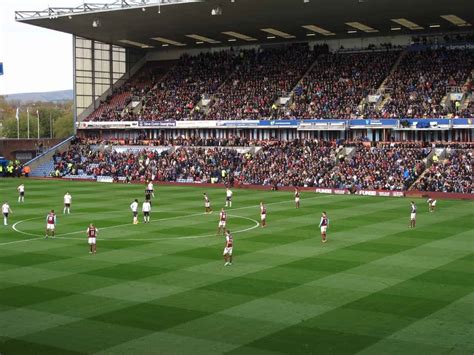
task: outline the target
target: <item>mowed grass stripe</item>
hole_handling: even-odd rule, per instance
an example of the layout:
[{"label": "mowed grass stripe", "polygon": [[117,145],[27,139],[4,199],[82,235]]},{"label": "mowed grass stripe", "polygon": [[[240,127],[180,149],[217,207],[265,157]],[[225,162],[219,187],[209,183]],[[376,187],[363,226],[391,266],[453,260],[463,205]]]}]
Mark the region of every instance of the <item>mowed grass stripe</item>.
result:
[{"label": "mowed grass stripe", "polygon": [[[251,343],[247,346],[264,350],[277,351],[284,349],[293,353],[305,353],[310,347],[315,353],[332,351],[354,353],[408,326],[418,320],[438,311],[474,291],[474,284],[464,287],[466,278],[462,276],[453,275],[452,279],[461,280],[463,286],[453,288],[449,291],[445,290],[443,300],[428,299],[424,294],[434,289],[425,290],[420,284],[414,285],[419,281],[425,282],[426,276],[451,267],[465,258],[461,258],[451,262],[388,287],[380,286],[381,290],[369,293],[365,296],[359,295],[350,288],[335,288],[338,282],[333,282],[328,288],[327,283],[314,284],[309,290],[313,290],[312,295],[315,300],[321,297],[328,298],[344,291],[349,296],[341,300],[340,293],[338,297],[342,302],[338,306],[334,305],[334,309],[321,314],[292,327],[286,328],[282,331]],[[356,341],[345,344],[338,344],[334,338],[338,335],[343,339],[354,339],[362,337]],[[313,337],[305,338],[305,342],[295,347],[296,340],[301,339],[301,335],[313,333]],[[409,288],[412,294],[403,296],[399,290]],[[248,313],[254,316],[259,314],[257,309],[247,309]],[[466,323],[460,322],[457,326],[461,329],[465,329]],[[467,352],[469,348],[469,344],[464,344],[463,350]],[[238,314],[238,308],[235,312],[231,310],[223,313]],[[351,297],[358,298],[352,302],[348,302]],[[337,278],[337,274],[326,278]],[[303,301],[295,297],[292,301]],[[273,312],[279,312],[279,308],[275,308]],[[292,334],[292,339],[288,339],[288,334]],[[340,284],[347,280],[339,280]],[[310,332],[303,328],[311,328]],[[365,280],[370,281],[370,277]]]},{"label": "mowed grass stripe", "polygon": [[[238,190],[234,191],[234,214],[258,219],[258,201],[277,203],[269,206],[269,228],[254,230],[236,237],[236,264],[231,268],[224,268],[221,261],[222,239],[207,238],[185,241],[177,239],[158,242],[105,241],[100,244],[98,257],[89,257],[85,240],[63,240],[30,242],[0,247],[0,257],[14,257],[25,253],[47,255],[23,266],[7,263],[8,270],[0,271],[0,279],[5,279],[7,292],[18,285],[48,291],[52,299],[24,300],[26,312],[43,312],[60,316],[85,318],[68,322],[60,329],[52,321],[34,325],[15,338],[7,337],[0,340],[0,348],[14,349],[15,341],[30,344],[32,349],[63,349],[87,353],[144,349],[145,344],[171,352],[173,345],[193,352],[246,351],[265,351],[270,349],[256,343],[276,333],[289,344],[279,348],[276,352],[294,353],[301,349],[311,352],[309,337],[314,337],[302,323],[374,294],[396,298],[398,293],[406,298],[419,300],[421,308],[436,311],[437,305],[458,303],[456,298],[467,292],[462,281],[470,276],[471,263],[462,257],[469,246],[468,236],[473,226],[453,219],[453,215],[468,221],[472,218],[472,203],[441,200],[436,214],[425,213],[425,200],[419,200],[419,227],[412,231],[407,230],[409,201],[405,199],[370,198],[358,196],[319,196],[304,194],[300,211],[294,208],[292,193]],[[26,180],[36,186],[28,196],[34,204],[62,206],[62,189],[68,189],[74,196],[73,212],[80,210],[81,190],[88,194],[85,211],[103,221],[130,220],[128,206],[134,195],[143,199],[143,186],[40,181]],[[352,326],[321,330],[328,338],[326,343],[362,338],[360,349],[369,349],[392,330],[400,329],[417,317],[373,311],[359,328],[373,333],[361,335]],[[202,212],[202,188],[172,186],[158,188],[154,218],[173,213]],[[161,225],[161,231],[170,236],[189,235],[192,228],[216,230],[217,213],[202,222],[178,220]],[[116,228],[116,238],[153,237],[160,227],[141,225]],[[331,219],[330,242],[322,247],[316,226],[322,209],[328,210]],[[15,218],[45,216],[44,208],[13,205]],[[86,228],[90,218],[76,215],[69,226],[63,225],[65,233]],[[224,202],[224,189],[207,189],[215,210]],[[83,341],[95,326],[100,327],[107,341]],[[313,258],[319,260],[322,267],[298,268],[286,266]],[[367,311],[354,307],[339,315],[351,319]],[[15,199],[18,180],[12,180],[7,192]],[[458,334],[448,337],[451,343],[466,344]],[[17,240],[22,237],[6,228],[7,239]],[[442,287],[441,278],[448,285],[434,297],[436,286]],[[80,341],[71,344],[64,341],[69,336],[76,336]],[[0,303],[0,311],[20,309]],[[228,290],[212,287],[230,281]],[[128,317],[128,310],[134,310],[140,317]],[[298,326],[303,330],[294,336],[293,328]],[[452,278],[445,277],[449,270],[456,272]],[[458,308],[467,310],[468,303],[464,302]],[[386,326],[384,321],[394,322],[397,326]],[[128,336],[123,336],[124,328],[129,329]],[[404,338],[399,344],[413,342]],[[334,343],[333,349],[345,350]],[[14,312],[7,317],[14,322]],[[114,216],[115,208],[123,212]],[[381,327],[377,335],[375,326]],[[95,308],[94,301],[102,306]]]},{"label": "mowed grass stripe", "polygon": [[[229,288],[229,282],[227,281],[223,281],[222,284],[221,292],[227,292],[231,293],[236,292],[240,292],[237,290],[245,290],[246,293],[247,289],[243,284],[242,287],[237,286],[235,287],[231,286],[233,285],[231,283]],[[294,285],[289,285],[288,288],[289,289]],[[354,265],[350,265],[348,268],[349,270],[349,268]],[[249,284],[246,285],[249,286]],[[250,313],[253,314],[255,313]],[[265,284],[264,282],[263,284]],[[275,311],[277,311],[276,309]]]}]

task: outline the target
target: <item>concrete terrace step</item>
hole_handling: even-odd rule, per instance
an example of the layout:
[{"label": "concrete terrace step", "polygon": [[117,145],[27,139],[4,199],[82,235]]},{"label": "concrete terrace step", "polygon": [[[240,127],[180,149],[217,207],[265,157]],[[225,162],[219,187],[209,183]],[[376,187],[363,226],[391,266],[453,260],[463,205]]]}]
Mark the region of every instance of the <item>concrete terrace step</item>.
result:
[{"label": "concrete terrace step", "polygon": [[30,175],[33,177],[39,177],[50,176],[50,174],[54,169],[54,161],[51,159],[47,161],[40,165],[32,171]]}]

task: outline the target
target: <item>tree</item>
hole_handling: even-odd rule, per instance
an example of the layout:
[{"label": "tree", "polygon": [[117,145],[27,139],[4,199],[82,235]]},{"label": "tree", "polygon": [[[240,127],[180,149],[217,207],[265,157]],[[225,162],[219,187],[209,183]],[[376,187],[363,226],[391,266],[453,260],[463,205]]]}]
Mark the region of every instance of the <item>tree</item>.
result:
[{"label": "tree", "polygon": [[73,134],[74,132],[72,111],[67,113],[66,113],[61,116],[55,120],[53,124],[54,132],[54,137],[57,138],[64,138],[69,136]]},{"label": "tree", "polygon": [[19,128],[20,138],[28,138],[28,121],[27,108],[29,112],[29,138],[38,138],[38,125],[37,112],[39,113],[40,119],[40,138],[48,138],[52,135],[56,138],[64,138],[73,134],[74,130],[73,123],[72,102],[67,102],[59,104],[41,102],[22,104],[19,102],[7,102],[0,96],[0,119],[2,119],[3,127],[0,135],[9,138],[17,138],[17,134],[16,107],[20,107],[19,118]]}]

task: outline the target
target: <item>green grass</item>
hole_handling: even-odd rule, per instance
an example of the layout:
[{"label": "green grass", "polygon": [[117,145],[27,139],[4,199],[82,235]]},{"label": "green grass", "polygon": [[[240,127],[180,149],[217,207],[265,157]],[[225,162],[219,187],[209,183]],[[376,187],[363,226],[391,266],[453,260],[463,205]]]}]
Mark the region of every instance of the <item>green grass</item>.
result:
[{"label": "green grass", "polygon": [[[408,229],[409,199],[302,194],[302,209],[294,209],[292,192],[270,192],[234,189],[234,207],[229,210],[229,229],[235,234],[234,265],[224,268],[222,257],[223,239],[216,236],[217,212],[224,203],[224,189],[207,189],[215,211],[212,215],[203,215],[202,187],[159,187],[153,203],[152,223],[132,225],[129,205],[134,198],[143,199],[143,186],[59,181],[22,180],[26,186],[26,203],[18,204],[16,190],[19,180],[1,179],[0,184],[1,200],[9,200],[13,213],[8,227],[1,226],[0,249],[0,354],[70,354],[89,353],[112,354],[217,354],[322,354],[326,353],[399,354],[472,354],[474,350],[474,258],[473,253],[474,203],[466,201],[441,200],[435,213],[428,213],[426,201],[419,199],[417,229]],[[45,216],[52,207],[58,212],[57,239],[43,239]],[[98,255],[89,256],[85,230],[91,221],[99,228]],[[326,245],[321,243],[317,226],[322,209],[327,211],[331,222]],[[268,205],[268,229],[256,227],[261,199]],[[72,215],[62,215],[62,198],[67,190],[73,195]]]}]

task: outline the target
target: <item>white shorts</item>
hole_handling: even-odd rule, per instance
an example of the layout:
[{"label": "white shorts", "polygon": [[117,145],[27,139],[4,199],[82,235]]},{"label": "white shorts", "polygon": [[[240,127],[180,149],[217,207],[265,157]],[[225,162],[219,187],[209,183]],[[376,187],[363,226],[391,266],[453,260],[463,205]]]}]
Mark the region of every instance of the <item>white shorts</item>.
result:
[{"label": "white shorts", "polygon": [[208,201],[206,204],[205,202],[205,207],[208,208],[210,207],[210,203]]},{"label": "white shorts", "polygon": [[91,245],[95,245],[96,243],[96,238],[88,238],[88,244]]},{"label": "white shorts", "polygon": [[261,214],[261,219],[262,221],[266,219],[266,214]]},{"label": "white shorts", "polygon": [[295,197],[295,203],[299,203],[300,199],[298,196],[296,199]]},{"label": "white shorts", "polygon": [[411,220],[415,220],[416,218],[416,213],[411,213],[410,218]]},{"label": "white shorts", "polygon": [[226,227],[226,221],[220,221],[219,223],[219,227]]},{"label": "white shorts", "polygon": [[232,255],[233,247],[225,247],[224,250],[223,255]]},{"label": "white shorts", "polygon": [[327,229],[327,226],[322,226],[320,227],[321,233],[326,233]]},{"label": "white shorts", "polygon": [[55,229],[55,225],[53,224],[47,224],[47,227],[46,225],[47,230],[51,230],[54,231]]}]

